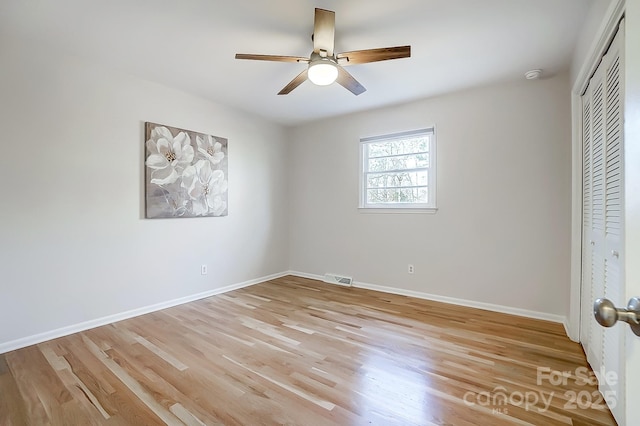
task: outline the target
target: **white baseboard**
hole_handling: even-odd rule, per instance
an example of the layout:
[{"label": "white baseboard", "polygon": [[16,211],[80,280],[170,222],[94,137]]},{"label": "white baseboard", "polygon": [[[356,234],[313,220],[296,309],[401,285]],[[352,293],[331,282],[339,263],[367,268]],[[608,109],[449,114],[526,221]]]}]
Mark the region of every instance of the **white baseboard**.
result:
[{"label": "white baseboard", "polygon": [[305,278],[312,279],[325,282],[323,280],[324,277],[321,275],[319,275],[307,273],[297,271],[293,271],[289,270],[287,274],[299,277]]},{"label": "white baseboard", "polygon": [[[238,289],[251,286],[256,284],[289,275],[317,280],[324,283],[322,275],[313,274],[296,271],[286,271],[210,290],[196,294],[103,317],[6,342],[0,344],[0,354],[68,335],[164,309]],[[409,290],[354,281],[353,287],[366,289],[388,293],[413,297],[498,312],[561,323],[569,336],[567,318],[563,316],[527,310],[511,307],[443,296]]]},{"label": "white baseboard", "polygon": [[[494,304],[450,297],[403,289],[359,282],[354,280],[353,287],[418,298],[474,308],[515,315],[528,318],[544,320],[563,324],[567,333],[567,317],[559,315]],[[322,281],[324,276],[295,271],[289,271],[288,274],[296,276]]]},{"label": "white baseboard", "polygon": [[75,333],[153,312],[183,304],[215,295],[246,287],[274,279],[289,275],[289,272],[282,272],[222,287],[164,302],[159,303],[88,321],[29,336],[11,341],[0,343],[0,354]]},{"label": "white baseboard", "polygon": [[565,316],[565,318],[562,324],[563,324],[565,331],[565,332],[571,341],[578,343],[580,343],[579,336],[580,335],[574,335],[571,331],[573,330],[572,329],[569,322],[569,318]]}]

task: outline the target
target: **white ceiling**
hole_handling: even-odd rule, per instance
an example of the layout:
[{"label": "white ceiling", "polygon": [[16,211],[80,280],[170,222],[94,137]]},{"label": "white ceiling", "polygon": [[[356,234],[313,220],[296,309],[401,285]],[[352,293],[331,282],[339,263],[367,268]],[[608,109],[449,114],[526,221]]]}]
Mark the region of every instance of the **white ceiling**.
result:
[{"label": "white ceiling", "polygon": [[[521,79],[525,71],[541,67],[547,77],[568,68],[579,31],[593,0],[269,0],[1,0],[0,5],[0,32],[47,43],[52,47],[146,79],[177,88],[220,103],[255,113],[282,124],[292,125],[321,118],[403,102],[499,81]],[[350,66],[348,71],[368,89],[357,97],[338,85],[318,87],[307,81],[287,96],[276,96],[277,92],[304,69],[304,64],[235,60],[234,53],[247,53],[308,56],[312,49],[311,37],[315,6],[336,11],[336,52],[411,44],[412,58]]]}]

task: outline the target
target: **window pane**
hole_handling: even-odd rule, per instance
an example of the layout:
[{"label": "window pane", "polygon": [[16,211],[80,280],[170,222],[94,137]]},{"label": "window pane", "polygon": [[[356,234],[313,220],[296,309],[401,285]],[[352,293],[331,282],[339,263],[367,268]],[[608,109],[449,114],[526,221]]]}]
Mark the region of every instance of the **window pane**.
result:
[{"label": "window pane", "polygon": [[362,161],[360,165],[361,178],[360,195],[360,203],[362,208],[392,208],[397,207],[405,209],[414,208],[435,208],[435,202],[436,178],[435,174],[436,158],[434,129],[426,129],[361,139]]},{"label": "window pane", "polygon": [[367,174],[367,188],[382,188],[416,186],[428,186],[428,171],[386,173],[381,173]]},{"label": "window pane", "polygon": [[368,171],[372,172],[392,170],[423,168],[429,167],[429,153],[425,153],[421,154],[414,154],[398,156],[373,158],[369,159],[368,164]]},{"label": "window pane", "polygon": [[420,152],[429,152],[429,140],[430,136],[422,136],[413,138],[389,140],[387,141],[373,142],[368,144],[369,150],[369,158],[394,155],[410,154]]},{"label": "window pane", "polygon": [[428,188],[424,187],[419,188],[408,188],[386,189],[371,189],[367,190],[367,203],[371,204],[398,203],[428,203]]}]

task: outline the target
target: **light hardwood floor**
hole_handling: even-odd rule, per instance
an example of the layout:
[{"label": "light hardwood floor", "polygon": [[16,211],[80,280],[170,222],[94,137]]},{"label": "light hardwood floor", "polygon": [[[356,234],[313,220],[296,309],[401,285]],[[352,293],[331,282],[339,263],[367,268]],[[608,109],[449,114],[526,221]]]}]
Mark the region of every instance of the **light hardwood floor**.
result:
[{"label": "light hardwood floor", "polygon": [[559,324],[359,289],[338,287],[298,277],[287,277],[112,324],[0,355],[0,425],[141,425],[145,424],[228,425],[288,424],[305,425],[428,425],[575,424],[615,425],[607,408],[603,408],[594,385],[586,383],[586,360],[579,345],[570,341]]}]

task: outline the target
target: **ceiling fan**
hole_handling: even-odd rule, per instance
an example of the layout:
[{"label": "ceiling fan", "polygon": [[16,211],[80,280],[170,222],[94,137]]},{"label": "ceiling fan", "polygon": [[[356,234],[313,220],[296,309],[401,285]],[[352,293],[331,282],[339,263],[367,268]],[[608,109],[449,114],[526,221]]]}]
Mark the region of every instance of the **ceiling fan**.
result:
[{"label": "ceiling fan", "polygon": [[315,8],[314,31],[312,35],[313,51],[309,58],[304,57],[250,54],[236,54],[235,59],[243,59],[286,62],[308,63],[308,67],[283,88],[277,95],[286,95],[308,79],[318,85],[328,85],[336,81],[357,96],[367,90],[350,74],[343,68],[344,66],[395,59],[410,57],[411,53],[411,46],[401,46],[353,51],[334,54],[335,12],[327,10]]}]

